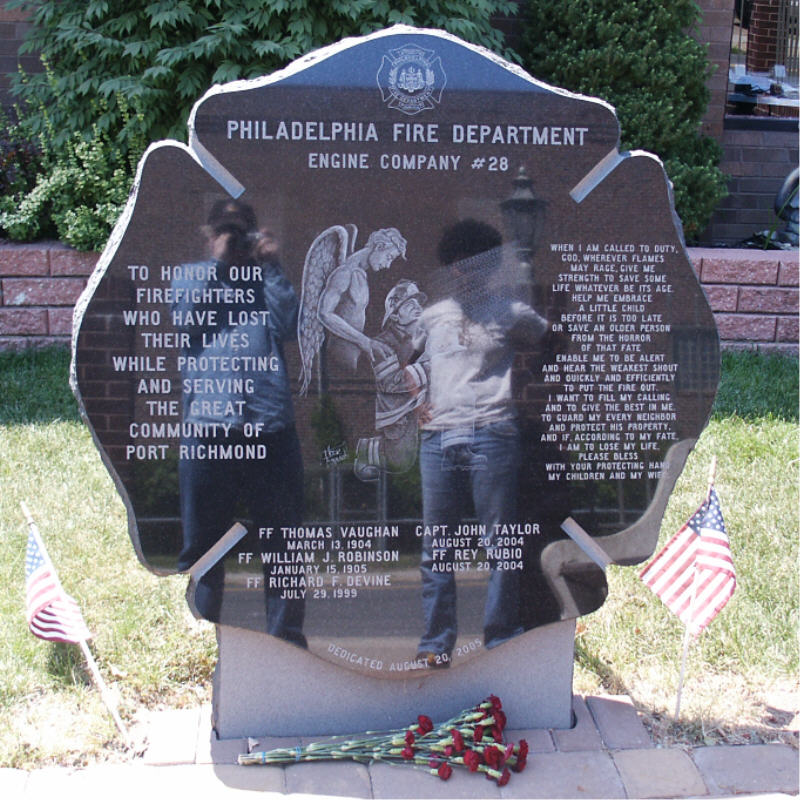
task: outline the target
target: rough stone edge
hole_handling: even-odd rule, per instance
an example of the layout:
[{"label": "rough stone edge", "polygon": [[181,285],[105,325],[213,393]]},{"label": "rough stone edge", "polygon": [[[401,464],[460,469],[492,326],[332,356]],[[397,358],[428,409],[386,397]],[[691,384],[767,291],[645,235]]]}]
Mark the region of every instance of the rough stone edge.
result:
[{"label": "rough stone edge", "polygon": [[94,444],[106,469],[111,477],[126,510],[129,537],[139,560],[150,571],[158,575],[172,574],[172,572],[155,570],[146,560],[141,545],[132,504],[124,485],[103,447],[86,411],[78,384],[77,371],[77,341],[82,321],[91,300],[96,290],[112,262],[123,239],[134,212],[145,166],[150,154],[156,150],[168,147],[175,147],[186,153],[202,168],[199,158],[184,144],[174,140],[164,140],[151,144],[140,159],[133,185],[124,209],[114,227],[93,271],[75,305],[73,314],[69,376],[70,387],[77,401],[80,415],[90,432]]}]

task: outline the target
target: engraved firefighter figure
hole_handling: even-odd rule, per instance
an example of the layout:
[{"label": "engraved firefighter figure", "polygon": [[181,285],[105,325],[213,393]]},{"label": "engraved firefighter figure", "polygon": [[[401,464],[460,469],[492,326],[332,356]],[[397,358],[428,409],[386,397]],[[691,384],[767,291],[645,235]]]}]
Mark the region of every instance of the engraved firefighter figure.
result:
[{"label": "engraved firefighter figure", "polygon": [[[355,250],[357,228],[353,225],[334,225],[320,233],[309,248],[304,265],[301,302],[298,323],[298,336],[302,366],[300,396],[306,396],[311,379],[314,360],[321,350],[328,330],[333,336],[329,337],[328,357],[354,371],[362,352],[373,362],[391,355],[391,348],[377,339],[371,339],[363,333],[369,297],[368,272],[388,269],[397,257],[405,259],[406,241],[396,228],[387,228],[374,231],[363,248]],[[321,393],[325,390],[326,377],[321,364],[318,369]]]},{"label": "engraved firefighter figure", "polygon": [[423,361],[419,359],[419,322],[427,298],[413,281],[402,279],[387,293],[381,333],[374,338],[390,347],[390,354],[372,362],[376,385],[375,428],[377,435],[358,440],[354,472],[358,478],[365,481],[376,480],[381,470],[394,473],[406,472],[416,461],[418,446],[418,411],[425,400],[428,377]]}]

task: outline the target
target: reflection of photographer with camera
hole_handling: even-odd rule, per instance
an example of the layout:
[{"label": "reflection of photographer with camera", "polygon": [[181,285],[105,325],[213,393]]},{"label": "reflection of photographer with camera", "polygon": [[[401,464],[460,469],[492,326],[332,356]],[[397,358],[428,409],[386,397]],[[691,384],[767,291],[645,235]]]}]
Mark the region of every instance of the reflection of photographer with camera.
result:
[{"label": "reflection of photographer with camera", "polygon": [[[277,243],[267,230],[258,231],[254,212],[249,205],[230,199],[214,203],[204,229],[210,260],[183,268],[172,285],[178,296],[172,308],[172,320],[178,329],[189,334],[189,344],[182,352],[183,424],[179,466],[183,544],[177,568],[185,572],[216,543],[240,516],[250,520],[250,537],[261,549],[279,545],[258,537],[260,528],[297,527],[302,515],[303,470],[282,344],[296,335],[298,300],[277,259]],[[304,600],[282,598],[279,590],[270,592],[268,577],[265,573],[266,631],[305,647],[303,628]],[[225,574],[223,561],[219,561],[199,579],[193,603],[204,618],[217,622],[236,618],[223,609]]]}]

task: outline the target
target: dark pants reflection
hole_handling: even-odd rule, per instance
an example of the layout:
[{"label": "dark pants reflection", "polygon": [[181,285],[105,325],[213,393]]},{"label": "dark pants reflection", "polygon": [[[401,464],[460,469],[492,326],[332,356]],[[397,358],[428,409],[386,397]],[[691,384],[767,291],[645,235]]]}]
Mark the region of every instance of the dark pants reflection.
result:
[{"label": "dark pants reflection", "polygon": [[[267,458],[249,459],[188,459],[179,461],[179,475],[184,546],[179,557],[178,570],[188,570],[236,521],[237,510],[241,509],[250,520],[248,541],[255,543],[254,558],[261,562],[261,552],[283,551],[280,528],[301,525],[303,494],[303,469],[298,438],[294,427],[275,433],[246,438],[239,432],[231,430],[228,436],[214,439],[186,438],[181,443],[185,445],[265,445]],[[264,564],[266,632],[305,647],[307,642],[303,633],[304,601],[300,599],[281,599],[281,589],[269,590],[269,564]],[[198,582],[195,597],[195,607],[204,618],[214,622],[222,622],[225,572],[224,559],[210,569]],[[272,527],[275,532],[270,539],[258,537],[259,528]]]},{"label": "dark pants reflection", "polygon": [[457,637],[456,601],[456,579],[454,573],[446,568],[455,562],[455,548],[451,546],[434,548],[433,539],[463,538],[457,533],[469,500],[473,503],[477,520],[486,529],[483,539],[490,571],[484,615],[484,645],[491,648],[523,632],[519,612],[520,570],[511,570],[493,554],[497,535],[495,526],[515,522],[520,451],[518,430],[514,421],[504,421],[476,428],[464,463],[452,463],[441,432],[423,431],[420,458],[422,482],[424,523],[430,531],[435,526],[447,525],[447,533],[423,536],[421,559],[422,599],[425,628],[418,650],[450,655]]}]

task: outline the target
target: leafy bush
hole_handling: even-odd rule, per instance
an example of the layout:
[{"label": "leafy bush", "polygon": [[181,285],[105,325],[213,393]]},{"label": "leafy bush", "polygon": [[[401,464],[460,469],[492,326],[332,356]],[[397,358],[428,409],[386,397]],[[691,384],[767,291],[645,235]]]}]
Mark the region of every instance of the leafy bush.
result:
[{"label": "leafy bush", "polygon": [[574,91],[600,97],[615,105],[620,122],[623,149],[644,149],[659,155],[673,184],[676,206],[688,238],[694,238],[704,229],[716,205],[726,192],[724,175],[717,167],[721,152],[715,140],[700,135],[699,128],[709,97],[704,83],[710,72],[705,48],[687,33],[697,24],[698,8],[692,0],[673,0],[667,4],[653,0],[528,0],[526,29],[520,54],[527,69],[538,78]]},{"label": "leafy bush", "polygon": [[[108,133],[102,132],[94,125],[88,138],[77,132],[56,144],[57,137],[51,119],[51,111],[61,109],[58,101],[49,109],[42,102],[31,111],[23,112],[14,134],[24,141],[26,134],[40,143],[35,177],[7,186],[0,197],[0,230],[13,240],[29,241],[53,235],[79,250],[101,250],[128,197],[137,162],[145,146],[139,118],[130,114],[123,98],[118,103],[126,125],[139,133],[131,141],[126,155],[116,146]],[[31,118],[40,118],[44,126],[37,134],[31,132]],[[104,103],[88,104],[100,112]],[[44,75],[52,81],[52,74],[47,69]]]},{"label": "leafy bush", "polygon": [[0,197],[0,226],[12,240],[28,241],[54,234],[63,241],[80,250],[102,249],[110,231],[127,199],[131,181],[130,175],[116,163],[118,156],[105,139],[99,136],[88,142],[76,136],[65,143],[53,161],[50,171],[40,173],[33,189],[27,194]]},{"label": "leafy bush", "polygon": [[489,24],[495,13],[513,14],[517,9],[513,0],[417,0],[397,9],[389,0],[334,0],[325,4],[304,0],[94,0],[11,0],[6,7],[29,10],[34,23],[22,51],[40,51],[47,68],[43,74],[13,76],[13,88],[25,107],[25,131],[42,142],[43,160],[35,184],[0,186],[0,228],[12,238],[26,240],[53,234],[79,249],[101,249],[128,195],[136,163],[148,142],[167,137],[186,140],[186,120],[193,104],[211,84],[269,74],[310,50],[348,36],[365,34],[396,23],[440,28],[503,53],[503,35]]},{"label": "leafy bush", "polygon": [[[517,8],[513,0],[415,0],[399,4],[383,0],[331,0],[325,4],[308,0],[121,0],[12,0],[7,7],[28,9],[35,24],[22,48],[41,52],[52,68],[54,81],[37,75],[15,81],[14,92],[27,101],[43,100],[48,107],[59,101],[51,116],[57,146],[67,141],[75,130],[90,138],[94,130],[114,137],[123,152],[137,135],[137,128],[125,122],[118,98],[139,109],[148,140],[169,137],[186,140],[185,122],[193,104],[211,84],[269,74],[304,53],[347,36],[362,35],[397,23],[442,28],[463,38],[503,52],[503,35],[489,24],[494,13],[513,14]],[[102,98],[107,105],[98,118],[91,103]],[[45,121],[37,116],[32,121],[36,130],[44,130]]]},{"label": "leafy bush", "polygon": [[0,196],[20,194],[31,189],[35,183],[36,177],[41,161],[41,153],[35,142],[29,138],[19,125],[11,123],[0,110]]}]

